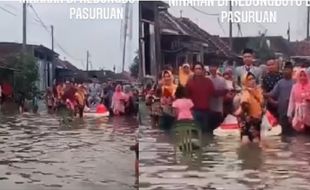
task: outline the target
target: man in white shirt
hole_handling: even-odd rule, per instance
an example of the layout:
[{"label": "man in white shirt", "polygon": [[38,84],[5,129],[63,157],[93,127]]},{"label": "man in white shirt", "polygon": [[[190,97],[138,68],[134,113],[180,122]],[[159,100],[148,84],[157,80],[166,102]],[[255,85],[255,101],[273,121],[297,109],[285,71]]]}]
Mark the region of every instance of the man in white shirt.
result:
[{"label": "man in white shirt", "polygon": [[242,56],[244,65],[242,66],[236,67],[234,74],[234,81],[237,86],[240,87],[242,86],[242,80],[245,75],[249,72],[250,72],[255,75],[255,78],[259,80],[257,81],[260,85],[262,82],[262,72],[261,68],[254,66],[254,51],[251,49],[244,49],[243,54]]},{"label": "man in white shirt", "polygon": [[220,125],[224,118],[223,119],[223,115],[224,109],[223,111],[224,104],[223,106],[224,97],[228,91],[229,90],[225,79],[217,74],[218,69],[219,65],[220,64],[215,61],[211,61],[210,64],[209,68],[210,72],[210,76],[209,77],[213,83],[214,87],[216,91],[221,92],[218,96],[215,96],[210,99],[210,112],[211,110],[210,117],[210,124],[212,128],[213,129],[217,128]]}]

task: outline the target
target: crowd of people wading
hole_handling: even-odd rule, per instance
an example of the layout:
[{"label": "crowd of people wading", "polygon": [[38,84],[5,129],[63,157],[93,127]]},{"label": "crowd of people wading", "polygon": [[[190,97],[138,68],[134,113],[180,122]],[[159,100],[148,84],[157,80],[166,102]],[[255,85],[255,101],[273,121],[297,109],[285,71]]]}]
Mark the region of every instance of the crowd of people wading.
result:
[{"label": "crowd of people wading", "polygon": [[[117,116],[124,115],[136,115],[138,112],[138,90],[130,85],[123,85],[109,80],[105,83],[100,84],[95,76],[92,82],[84,83],[76,83],[69,81],[59,82],[52,87],[48,88],[45,93],[44,96],[45,103],[49,113],[56,112],[61,108],[65,109],[76,116],[83,117],[83,114],[89,112],[100,114],[107,111],[111,115]],[[1,102],[16,100],[21,113],[30,111],[29,107],[26,103],[26,98],[25,94],[21,92],[17,92],[15,97],[12,88],[7,87],[7,85],[0,85],[0,94]],[[32,108],[35,113],[38,109],[38,99],[41,98],[35,96],[32,101],[33,103]]]},{"label": "crowd of people wading", "polygon": [[100,84],[97,80],[93,80],[91,83],[85,84],[87,83],[82,84],[74,83],[67,81],[64,83],[60,83],[52,88],[47,89],[46,96],[46,105],[50,111],[56,110],[60,106],[64,106],[69,110],[80,117],[83,117],[83,113],[92,112],[99,114],[105,112],[109,112],[110,115],[118,116],[125,115],[136,115],[138,111],[138,101],[137,97],[138,91],[129,85],[123,85],[114,83],[112,80],[108,80],[107,83]]},{"label": "crowd of people wading", "polygon": [[229,113],[237,117],[242,141],[260,142],[260,138],[261,124],[263,116],[267,111],[271,113],[282,127],[283,133],[290,134],[297,132],[305,132],[310,131],[310,117],[306,117],[310,112],[310,82],[308,69],[304,67],[295,68],[293,64],[289,61],[283,62],[281,69],[279,66],[280,60],[273,57],[268,58],[264,64],[267,67],[254,66],[255,58],[253,49],[244,49],[242,55],[244,64],[235,68],[227,68],[221,72],[219,68],[221,64],[216,60],[211,60],[208,63],[208,71],[202,63],[198,62],[192,64],[184,63],[179,69],[178,74],[174,75],[172,68],[167,68],[162,71],[160,79],[151,88],[150,84],[145,91],[146,103],[149,109],[153,126],[163,129],[169,129],[179,122],[193,122],[200,127],[203,132],[211,132],[220,125]]}]

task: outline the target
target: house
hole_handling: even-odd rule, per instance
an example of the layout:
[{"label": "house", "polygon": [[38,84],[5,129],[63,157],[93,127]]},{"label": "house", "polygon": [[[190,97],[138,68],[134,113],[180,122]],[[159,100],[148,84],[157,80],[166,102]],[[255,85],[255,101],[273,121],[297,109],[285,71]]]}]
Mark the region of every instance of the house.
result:
[{"label": "house", "polygon": [[[256,50],[254,46],[260,45],[261,46],[265,43],[269,49],[270,49],[274,52],[275,56],[279,57],[284,59],[287,58],[293,54],[293,50],[290,45],[290,44],[287,39],[286,39],[281,36],[268,36],[260,35],[262,36],[257,36],[237,37],[233,37],[232,40],[232,51],[235,53],[240,55],[245,48],[251,48],[255,50]],[[229,38],[227,37],[222,37],[221,39],[227,43],[229,43]]]},{"label": "house", "polygon": [[111,80],[115,82],[119,81],[124,83],[128,83],[136,81],[135,80],[133,77],[132,78],[128,72],[118,73],[114,73],[113,71],[107,70],[91,70],[89,71],[84,71],[84,72],[88,79],[89,78],[97,78],[100,83],[106,82],[109,80]]},{"label": "house", "polygon": [[160,1],[139,1],[139,56],[140,60],[139,71],[139,78],[141,79],[147,75],[151,75],[156,76],[161,69],[161,59],[160,46],[161,48],[160,42],[159,13],[162,9],[166,9],[169,7],[167,3]]},{"label": "house", "polygon": [[14,83],[14,75],[15,69],[13,68],[9,65],[3,60],[0,59],[0,83],[5,82],[11,84],[13,87]]},{"label": "house", "polygon": [[303,65],[310,66],[310,41],[308,40],[304,40],[302,41],[289,42],[291,46],[294,51],[294,54],[290,57],[293,62],[297,65]]},{"label": "house", "polygon": [[73,65],[68,61],[59,59],[60,58],[56,58],[54,62],[56,67],[55,70],[55,77],[57,81],[61,81],[63,82],[68,80],[71,81],[82,82],[87,80],[87,77],[85,73]]},{"label": "house", "polygon": [[[47,87],[52,85],[53,80],[52,61],[54,57],[58,57],[58,54],[49,49],[42,45],[27,45],[26,48],[26,52],[31,55],[35,57],[38,65],[39,75],[39,80],[37,85],[38,85],[39,90],[45,90]],[[22,44],[20,43],[6,42],[0,42],[0,56],[1,60],[7,64],[8,64],[8,59],[13,56],[18,56],[22,50]]]},{"label": "house", "polygon": [[161,11],[160,14],[161,40],[161,46],[163,61],[163,65],[169,64],[176,68],[185,62],[194,63],[198,61],[206,65],[208,65],[210,59],[217,59],[222,62],[235,57],[235,53],[231,52],[229,47],[227,43],[221,40],[218,36],[214,36],[210,34],[201,28],[196,24],[188,18],[181,17],[177,18],[172,15],[167,11]]},{"label": "house", "polygon": [[176,69],[181,64],[185,62],[193,63],[198,61],[207,64],[210,59],[219,59],[223,62],[229,59],[237,57],[230,49],[226,42],[222,40],[217,36],[212,35],[202,29],[196,24],[188,18],[178,18],[170,14],[168,11],[169,5],[160,1],[139,1],[140,15],[140,60],[139,75],[141,80],[145,76],[153,76],[157,77],[159,72],[167,65],[171,66]]}]

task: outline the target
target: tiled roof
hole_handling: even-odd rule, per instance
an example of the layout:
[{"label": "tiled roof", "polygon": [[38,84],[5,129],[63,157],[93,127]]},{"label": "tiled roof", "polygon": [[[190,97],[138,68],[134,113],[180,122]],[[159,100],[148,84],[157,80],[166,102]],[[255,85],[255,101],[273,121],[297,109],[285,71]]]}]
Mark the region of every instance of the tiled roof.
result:
[{"label": "tiled roof", "polygon": [[55,61],[56,65],[56,68],[65,69],[66,69],[74,71],[78,71],[79,69],[70,63],[71,62],[60,60],[58,57]]},{"label": "tiled roof", "polygon": [[233,56],[233,53],[231,52],[229,47],[227,43],[221,40],[218,36],[214,36],[210,34],[201,28],[195,23],[189,19],[187,18],[179,18],[183,24],[183,26],[186,26],[192,33],[196,33],[196,35],[201,37],[202,39],[206,40],[210,47],[214,48],[217,51],[222,54],[226,56]]},{"label": "tiled roof", "polygon": [[233,56],[233,53],[231,52],[229,47],[227,43],[221,40],[218,36],[214,36],[210,34],[201,28],[196,24],[194,22],[187,18],[177,18],[172,15],[168,12],[166,11],[162,11],[159,15],[161,33],[165,33],[179,35],[184,35],[189,36],[197,40],[199,40],[208,44],[208,48],[212,51],[227,56]]},{"label": "tiled roof", "polygon": [[[18,55],[21,51],[22,45],[21,43],[9,42],[0,42],[0,67],[12,69],[13,67],[9,65],[7,59],[11,56]],[[80,70],[73,65],[70,62],[61,60],[58,58],[56,58],[55,63],[56,63],[56,67],[59,68],[67,69],[73,71],[77,71]],[[34,45],[28,44],[27,47],[27,49],[32,49],[33,47],[36,51],[50,54],[54,53],[55,57],[58,57],[58,54],[50,49],[42,45]]]},{"label": "tiled roof", "polygon": [[[278,52],[280,52],[286,55],[291,55],[293,54],[293,50],[288,41],[281,36],[265,36],[266,40],[268,40],[270,43],[270,47],[273,51]],[[254,40],[260,40],[261,38],[261,36],[248,36],[246,37],[234,37],[232,38],[233,42],[233,51],[238,54],[242,54],[241,53],[244,48],[247,48],[249,41]],[[222,40],[227,42],[228,44],[229,42],[229,38],[227,37],[223,37]]]},{"label": "tiled roof", "polygon": [[290,43],[292,47],[294,50],[294,55],[299,56],[310,56],[310,41],[305,40],[303,41],[298,41],[292,42]]},{"label": "tiled roof", "polygon": [[4,69],[15,70],[13,67],[8,64],[7,63],[7,62],[2,59],[0,59],[0,70],[1,68]]},{"label": "tiled roof", "polygon": [[[0,55],[7,55],[11,53],[17,53],[21,52],[22,48],[22,44],[21,43],[11,42],[0,42]],[[33,48],[38,51],[42,51],[47,52],[51,54],[54,53],[57,57],[58,55],[58,54],[50,49],[42,45],[28,44],[27,45],[27,49],[31,49]]]}]

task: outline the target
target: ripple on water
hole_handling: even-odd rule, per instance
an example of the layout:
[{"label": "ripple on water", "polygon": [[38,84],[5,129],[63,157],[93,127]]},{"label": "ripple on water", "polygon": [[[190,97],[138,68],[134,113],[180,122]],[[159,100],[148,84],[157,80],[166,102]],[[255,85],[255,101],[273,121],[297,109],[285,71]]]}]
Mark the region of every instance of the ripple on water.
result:
[{"label": "ripple on water", "polygon": [[[0,115],[1,124],[0,125],[0,181],[5,183],[1,183],[1,188],[18,190],[21,189],[44,190],[73,189],[77,190],[100,189],[134,189],[133,185],[135,181],[134,175],[134,162],[135,156],[133,152],[128,148],[135,143],[135,133],[138,126],[134,119],[128,118],[120,118],[99,120],[88,118],[81,120],[77,120],[64,129],[59,127],[59,118],[54,115],[48,115],[43,113],[39,115],[28,114],[21,116],[20,115],[11,117]],[[98,185],[98,181],[105,181],[105,184]],[[112,181],[117,178],[120,181]],[[83,185],[79,183],[85,181]]]},{"label": "ripple on water", "polygon": [[[210,138],[210,136],[203,136],[203,146],[202,151],[189,158],[178,151],[175,152],[172,137],[157,129],[152,129],[149,125],[140,126],[140,166],[139,189],[148,190],[171,189],[179,189],[198,190],[202,189],[255,190],[302,189],[309,189],[310,183],[310,179],[309,175],[310,169],[309,165],[310,159],[308,147],[310,144],[310,138],[306,138],[297,136],[293,138],[273,138],[267,139],[263,148],[259,148],[254,146],[241,146],[238,138]],[[147,120],[142,123],[148,123]]]}]

